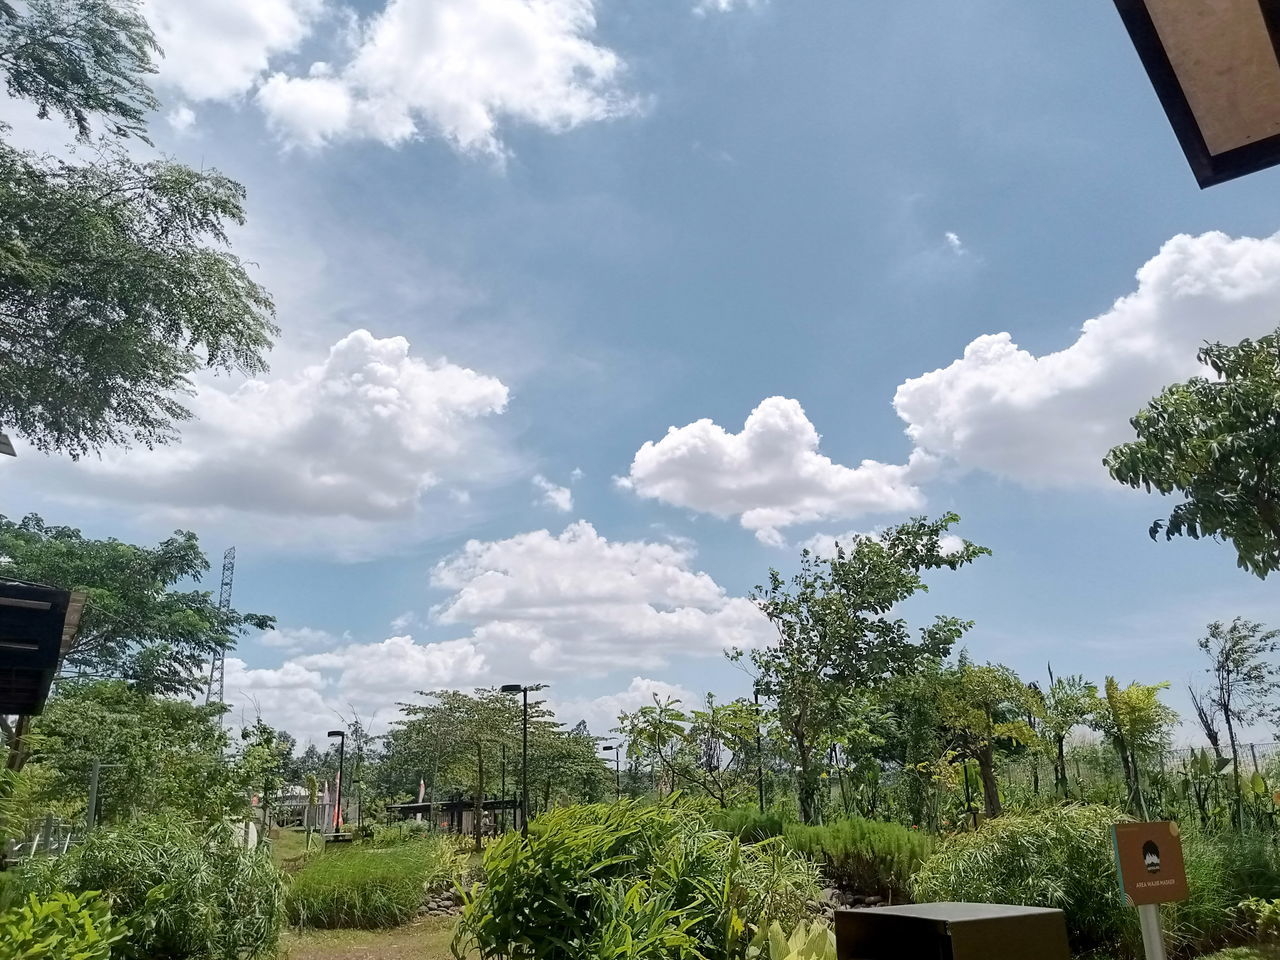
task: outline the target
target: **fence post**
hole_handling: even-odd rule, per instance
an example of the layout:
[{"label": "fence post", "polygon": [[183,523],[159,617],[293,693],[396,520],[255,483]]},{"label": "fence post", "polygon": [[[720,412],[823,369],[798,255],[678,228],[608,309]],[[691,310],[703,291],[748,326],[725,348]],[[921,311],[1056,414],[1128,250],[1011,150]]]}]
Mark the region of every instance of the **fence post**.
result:
[{"label": "fence post", "polygon": [[88,791],[88,805],[86,813],[86,832],[93,830],[96,825],[97,815],[97,806],[101,765],[101,761],[95,758],[92,763]]}]

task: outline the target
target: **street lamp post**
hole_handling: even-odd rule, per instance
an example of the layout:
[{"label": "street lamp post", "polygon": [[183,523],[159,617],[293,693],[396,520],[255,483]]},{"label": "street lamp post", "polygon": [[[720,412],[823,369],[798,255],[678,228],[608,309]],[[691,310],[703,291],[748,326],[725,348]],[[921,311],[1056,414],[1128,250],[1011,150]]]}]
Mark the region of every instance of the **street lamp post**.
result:
[{"label": "street lamp post", "polygon": [[615,782],[617,799],[621,799],[620,774],[620,757],[623,748],[619,745],[604,745],[602,749],[608,752],[613,752],[615,761]]},{"label": "street lamp post", "polygon": [[753,698],[755,707],[757,764],[757,781],[759,810],[762,816],[765,811],[765,791],[763,757],[763,745],[760,720],[759,686],[755,686],[753,693]]},{"label": "street lamp post", "polygon": [[337,824],[341,817],[342,803],[342,794],[344,775],[345,743],[346,735],[344,730],[337,730],[326,733],[329,738],[339,738],[339,768],[338,772],[333,825],[333,832],[337,834]]},{"label": "street lamp post", "polygon": [[544,689],[545,685],[541,684],[528,685],[516,684],[508,684],[500,686],[500,693],[518,693],[522,695],[523,705],[521,785],[521,832],[523,837],[528,837],[528,803],[529,799],[528,786],[528,752],[529,710],[528,693]]}]

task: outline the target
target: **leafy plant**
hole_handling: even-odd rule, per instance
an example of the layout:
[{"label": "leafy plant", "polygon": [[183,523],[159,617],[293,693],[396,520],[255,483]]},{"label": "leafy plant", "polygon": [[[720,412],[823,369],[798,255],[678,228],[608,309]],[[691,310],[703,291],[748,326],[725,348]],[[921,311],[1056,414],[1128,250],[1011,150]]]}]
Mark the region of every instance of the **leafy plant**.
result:
[{"label": "leafy plant", "polygon": [[33,864],[23,875],[28,890],[42,897],[62,891],[77,893],[100,890],[116,916],[133,930],[120,955],[138,960],[255,960],[275,957],[282,917],[283,880],[264,851],[242,848],[232,827],[221,824],[202,834],[179,821],[156,817],[93,832],[66,855]]},{"label": "leafy plant", "polygon": [[1238,909],[1242,917],[1249,925],[1258,940],[1269,943],[1280,940],[1280,900],[1273,900],[1251,897],[1241,902]]},{"label": "leafy plant", "polygon": [[748,947],[747,960],[837,960],[836,941],[832,930],[824,924],[816,923],[810,924],[800,923],[789,936],[776,921],[766,929],[759,930]]},{"label": "leafy plant", "polygon": [[827,879],[846,890],[885,895],[895,900],[909,896],[911,877],[930,854],[934,845],[933,838],[924,832],[896,824],[853,818],[823,826],[787,825],[783,835],[791,848],[818,861]]},{"label": "leafy plant", "polygon": [[710,829],[702,817],[677,799],[648,807],[631,802],[554,809],[532,823],[528,839],[512,833],[493,844],[485,854],[486,887],[469,892],[453,950],[459,958],[472,948],[483,958],[502,957],[512,960],[566,960],[586,956],[693,956],[713,960],[743,957],[755,927],[778,922],[789,928],[805,916],[806,903],[817,895],[816,866],[792,851],[778,838],[747,846],[725,833]]},{"label": "leafy plant", "polygon": [[419,836],[393,845],[360,845],[315,856],[291,877],[286,902],[289,922],[301,927],[369,929],[396,926],[414,918],[424,901],[425,892],[450,886],[461,873],[463,857],[446,837]]},{"label": "leafy plant", "polygon": [[984,824],[977,832],[956,834],[945,839],[933,856],[926,860],[913,881],[914,896],[920,901],[962,901],[1017,904],[1059,908],[1065,912],[1071,942],[1076,952],[1116,947],[1136,920],[1121,898],[1117,885],[1110,833],[1113,824],[1125,818],[1123,813],[1103,806],[1069,805],[1029,814],[1010,813]]},{"label": "leafy plant", "polygon": [[109,904],[96,891],[79,895],[57,891],[43,899],[31,894],[23,904],[0,915],[0,957],[28,960],[111,960],[113,946],[128,936],[128,926],[114,919]]}]

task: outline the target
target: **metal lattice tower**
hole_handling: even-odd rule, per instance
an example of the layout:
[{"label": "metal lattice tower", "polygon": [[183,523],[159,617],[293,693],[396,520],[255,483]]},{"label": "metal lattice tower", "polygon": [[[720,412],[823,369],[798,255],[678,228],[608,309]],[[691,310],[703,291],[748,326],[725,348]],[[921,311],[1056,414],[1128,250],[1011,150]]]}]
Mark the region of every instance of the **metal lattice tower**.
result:
[{"label": "metal lattice tower", "polygon": [[[223,612],[230,611],[231,604],[236,551],[234,545],[225,552],[223,561],[218,609]],[[225,651],[220,651],[212,661],[209,681],[205,703],[215,702],[224,703],[225,685]]]}]

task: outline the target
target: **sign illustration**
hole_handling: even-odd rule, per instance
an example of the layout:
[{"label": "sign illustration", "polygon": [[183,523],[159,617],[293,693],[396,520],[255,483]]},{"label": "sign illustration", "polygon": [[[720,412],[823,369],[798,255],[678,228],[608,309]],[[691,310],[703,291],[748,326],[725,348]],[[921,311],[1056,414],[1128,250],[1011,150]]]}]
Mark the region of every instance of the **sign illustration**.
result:
[{"label": "sign illustration", "polygon": [[1185,900],[1188,896],[1187,882],[1178,826],[1173,822],[1121,823],[1112,828],[1120,887],[1129,902],[1137,906]]}]

